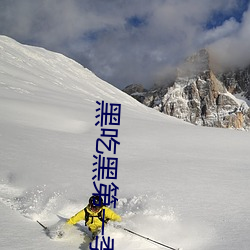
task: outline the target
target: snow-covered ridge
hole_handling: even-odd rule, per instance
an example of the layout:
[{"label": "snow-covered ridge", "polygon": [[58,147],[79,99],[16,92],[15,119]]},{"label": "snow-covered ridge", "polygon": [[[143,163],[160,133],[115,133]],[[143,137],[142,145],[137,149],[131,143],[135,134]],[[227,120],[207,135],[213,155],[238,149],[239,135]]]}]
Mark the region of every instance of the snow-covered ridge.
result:
[{"label": "snow-covered ridge", "polygon": [[[34,94],[32,86],[37,86],[38,88],[40,84],[43,89],[50,88],[51,85],[55,85],[57,91],[62,91],[69,90],[81,94],[81,92],[90,95],[90,96],[94,94],[87,89],[90,88],[97,95],[103,93],[107,96],[112,99],[117,90],[114,87],[98,78],[90,71],[74,61],[58,53],[48,51],[42,48],[24,45],[21,44],[7,37],[0,36],[1,74],[1,84],[6,86],[7,74],[12,75],[18,80],[22,80],[22,76],[25,78],[20,86],[7,86],[18,92],[30,93]],[[96,78],[96,84],[92,84],[91,79]],[[12,84],[20,84],[20,82],[16,83],[12,81]],[[15,74],[11,73],[15,70]],[[103,88],[105,88],[105,93],[103,89]]]},{"label": "snow-covered ridge", "polygon": [[[93,100],[101,100],[106,99],[112,102],[118,101],[123,105],[133,110],[135,106],[145,110],[145,108],[133,99],[111,85],[97,77],[90,71],[74,61],[58,53],[48,51],[42,48],[24,45],[19,43],[14,40],[4,36],[0,36],[0,75],[1,101],[0,112],[4,112],[5,108],[8,107],[9,112],[2,115],[2,119],[15,120],[22,124],[55,130],[76,133],[84,132],[87,128],[87,121],[83,118],[73,117],[75,112],[71,107],[78,104],[84,108],[87,105],[92,105]],[[68,95],[73,96],[73,101],[66,107],[62,111],[61,107],[54,105],[52,108],[50,104],[58,104],[63,105],[69,101]],[[20,114],[20,105],[23,108]],[[29,102],[33,103],[32,107]]]},{"label": "snow-covered ridge", "polygon": [[[77,96],[84,94],[90,97],[101,98],[105,97],[111,99],[121,99],[122,104],[132,106],[137,105],[131,98],[127,98],[123,93],[108,83],[95,76],[93,73],[76,62],[58,53],[48,51],[42,48],[24,45],[21,44],[10,38],[4,36],[0,36],[0,63],[1,80],[0,84],[6,89],[19,93],[35,95],[40,87],[44,93],[46,89],[50,91],[54,89],[62,94],[69,90]],[[95,80],[95,84],[93,84],[93,80]],[[10,75],[14,78],[9,78]]]}]

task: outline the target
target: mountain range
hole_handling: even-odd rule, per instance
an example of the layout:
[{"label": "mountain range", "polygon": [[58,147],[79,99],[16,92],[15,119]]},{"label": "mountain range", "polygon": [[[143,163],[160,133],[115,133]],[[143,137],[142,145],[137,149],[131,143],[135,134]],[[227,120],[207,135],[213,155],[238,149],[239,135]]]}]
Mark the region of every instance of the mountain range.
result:
[{"label": "mountain range", "polygon": [[175,80],[170,84],[155,85],[151,89],[147,90],[140,84],[133,84],[126,87],[123,91],[132,96],[140,102],[165,114],[176,117],[193,124],[212,127],[216,127],[240,129],[249,129],[250,125],[250,111],[249,107],[250,99],[250,66],[244,68],[232,69],[224,69],[223,71],[217,67],[208,49],[203,49],[189,57],[177,68]]}]

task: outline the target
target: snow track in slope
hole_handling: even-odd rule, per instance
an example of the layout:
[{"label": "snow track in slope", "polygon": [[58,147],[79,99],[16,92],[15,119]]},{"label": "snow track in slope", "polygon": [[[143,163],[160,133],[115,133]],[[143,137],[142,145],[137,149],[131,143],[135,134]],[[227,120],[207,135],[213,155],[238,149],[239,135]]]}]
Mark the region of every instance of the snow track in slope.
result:
[{"label": "snow track in slope", "polygon": [[[166,206],[166,202],[163,195],[146,195],[144,194],[126,198],[120,198],[116,210],[123,218],[121,225],[123,227],[167,245],[178,247],[187,246],[183,249],[188,250],[200,244],[199,239],[199,226],[195,230],[194,225],[186,225],[186,223],[180,220],[180,215],[176,214],[173,208]],[[62,193],[50,192],[49,188],[45,186],[39,187],[35,187],[27,191],[11,186],[11,184],[2,183],[0,186],[0,201],[8,207],[18,212],[24,217],[34,221],[38,220],[45,221],[46,225],[52,228],[59,221],[55,214],[66,214],[67,218],[73,215],[78,208],[83,208],[83,203],[76,203],[66,200]],[[161,249],[160,246],[123,230],[115,228],[116,223],[110,222],[105,231],[105,237],[109,236],[115,240],[115,246],[117,249],[122,248],[126,245],[126,249]],[[63,240],[68,244],[79,243],[80,249],[88,249],[88,240],[84,239],[84,224],[82,221],[76,228],[69,230]],[[60,223],[63,224],[62,220]]]},{"label": "snow track in slope", "polygon": [[59,208],[62,202],[62,197],[60,193],[54,192],[51,193],[46,190],[47,189],[45,185],[41,187],[37,187],[30,190],[25,191],[19,188],[9,185],[11,184],[6,184],[2,183],[0,186],[0,201],[4,204],[12,209],[17,211],[23,216],[27,218],[32,220],[41,219],[47,219],[55,213]]}]

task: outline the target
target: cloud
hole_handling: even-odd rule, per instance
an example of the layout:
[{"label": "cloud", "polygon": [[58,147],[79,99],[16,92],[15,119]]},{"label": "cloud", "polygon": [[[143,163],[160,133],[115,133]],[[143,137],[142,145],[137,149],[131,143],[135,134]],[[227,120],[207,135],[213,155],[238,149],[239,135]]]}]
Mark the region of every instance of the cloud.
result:
[{"label": "cloud", "polygon": [[[218,64],[222,64],[226,67],[244,67],[250,64],[250,57],[249,53],[250,49],[250,9],[243,14],[242,22],[237,24],[238,26],[237,28],[232,30],[232,31],[220,39],[215,40],[214,42],[210,44],[210,50],[213,54],[214,57]],[[228,24],[224,24],[220,29],[227,29],[226,26]]]},{"label": "cloud", "polygon": [[[182,0],[178,1],[172,0],[115,0],[74,0],[70,1],[64,0],[51,0],[37,1],[29,0],[15,1],[1,0],[0,5],[0,33],[10,36],[21,42],[37,45],[52,50],[60,52],[78,61],[102,78],[121,88],[131,83],[142,83],[147,87],[155,82],[164,80],[169,71],[184,58],[199,49],[212,44],[214,51],[220,52],[223,47],[235,47],[239,39],[243,45],[245,39],[249,38],[248,12],[246,12],[241,23],[232,14],[241,7],[238,0],[199,0]],[[227,18],[220,24],[215,23],[213,29],[207,29],[207,25],[216,14]],[[242,47],[247,49],[247,43]],[[237,37],[232,36],[237,33]]]},{"label": "cloud", "polygon": [[204,32],[200,39],[200,43],[203,44],[210,44],[214,42],[218,41],[226,37],[230,36],[238,31],[240,27],[240,25],[233,17],[228,20],[224,21],[224,23],[220,26],[216,26],[218,27],[208,30],[204,31]]}]

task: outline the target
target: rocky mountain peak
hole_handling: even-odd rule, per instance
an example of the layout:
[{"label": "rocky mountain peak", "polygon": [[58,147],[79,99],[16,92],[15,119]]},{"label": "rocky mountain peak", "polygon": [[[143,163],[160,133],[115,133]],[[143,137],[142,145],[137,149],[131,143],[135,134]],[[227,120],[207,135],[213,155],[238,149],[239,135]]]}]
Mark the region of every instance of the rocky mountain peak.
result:
[{"label": "rocky mountain peak", "polygon": [[203,49],[189,57],[178,67],[176,79],[171,86],[167,86],[155,87],[147,91],[146,90],[129,93],[139,101],[148,106],[156,109],[168,115],[174,116],[197,125],[216,127],[243,129],[248,129],[250,126],[250,111],[249,107],[245,101],[237,98],[232,94],[236,93],[249,93],[244,88],[249,86],[250,74],[244,70],[239,72],[229,72],[221,74],[215,74],[211,66],[210,56],[208,50]]},{"label": "rocky mountain peak", "polygon": [[177,77],[193,77],[193,76],[205,74],[206,72],[210,70],[210,65],[209,54],[207,50],[206,49],[202,49],[193,55],[189,57],[178,67],[177,72]]}]

